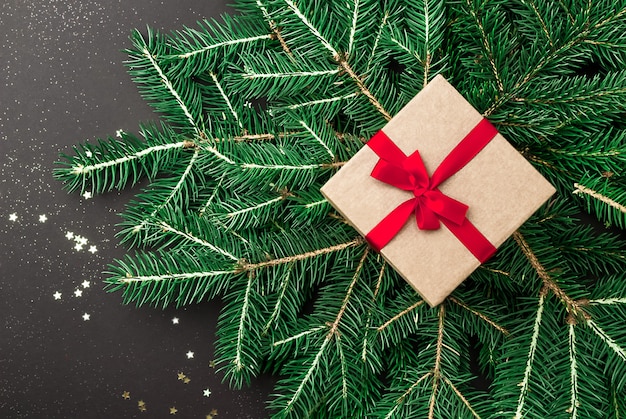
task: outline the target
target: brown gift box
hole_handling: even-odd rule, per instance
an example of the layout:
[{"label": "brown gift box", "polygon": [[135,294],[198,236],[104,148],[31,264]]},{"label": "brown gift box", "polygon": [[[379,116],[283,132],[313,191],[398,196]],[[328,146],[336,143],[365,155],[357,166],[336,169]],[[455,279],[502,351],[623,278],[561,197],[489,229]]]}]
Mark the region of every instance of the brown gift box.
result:
[{"label": "brown gift box", "polygon": [[[501,134],[497,134],[468,164],[440,185],[439,189],[445,194],[469,206],[466,218],[497,248],[556,191],[506,140]],[[450,151],[484,118],[439,74],[381,130],[407,155],[418,149],[430,176]],[[431,307],[439,304],[466,278],[481,264],[443,224],[438,230],[419,230],[415,222],[415,216],[411,216],[400,232],[380,251],[382,255],[411,285]],[[369,175],[380,158],[366,145],[349,160],[320,190],[337,210],[364,236],[401,203],[412,197],[411,193],[379,181]]]}]

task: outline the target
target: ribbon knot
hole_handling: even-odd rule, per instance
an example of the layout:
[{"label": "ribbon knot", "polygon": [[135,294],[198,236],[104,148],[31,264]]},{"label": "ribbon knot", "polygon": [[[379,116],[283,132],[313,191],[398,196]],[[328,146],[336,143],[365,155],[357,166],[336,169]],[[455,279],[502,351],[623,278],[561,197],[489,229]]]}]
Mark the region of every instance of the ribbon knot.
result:
[{"label": "ribbon knot", "polygon": [[388,152],[392,146],[393,152],[383,154],[371,173],[372,177],[400,189],[413,192],[414,197],[404,202],[391,213],[403,226],[411,214],[415,214],[418,228],[422,230],[435,230],[440,228],[440,219],[444,218],[455,224],[461,224],[465,218],[468,206],[442,193],[437,187],[440,182],[435,182],[429,175],[418,151],[407,156],[391,142],[386,144]]},{"label": "ribbon knot", "polygon": [[438,230],[442,222],[482,263],[495,252],[495,248],[469,221],[466,216],[469,206],[439,191],[439,185],[458,171],[477,155],[492,138],[497,134],[497,130],[484,118],[452,151],[430,177],[418,150],[408,156],[401,151],[382,130],[377,133],[366,143],[380,158],[370,175],[378,180],[400,189],[411,192],[414,196],[400,204],[366,235],[368,242],[379,252],[400,231],[412,214],[415,215],[417,227],[421,230]]}]

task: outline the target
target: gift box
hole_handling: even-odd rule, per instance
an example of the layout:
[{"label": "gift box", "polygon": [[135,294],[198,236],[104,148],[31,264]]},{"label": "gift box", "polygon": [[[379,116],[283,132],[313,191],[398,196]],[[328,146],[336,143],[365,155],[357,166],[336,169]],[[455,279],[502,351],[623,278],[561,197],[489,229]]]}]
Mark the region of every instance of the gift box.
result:
[{"label": "gift box", "polygon": [[495,128],[454,89],[440,74],[430,82],[322,187],[321,192],[335,208],[431,306],[438,305],[466,278],[495,252],[497,248],[556,191]]}]

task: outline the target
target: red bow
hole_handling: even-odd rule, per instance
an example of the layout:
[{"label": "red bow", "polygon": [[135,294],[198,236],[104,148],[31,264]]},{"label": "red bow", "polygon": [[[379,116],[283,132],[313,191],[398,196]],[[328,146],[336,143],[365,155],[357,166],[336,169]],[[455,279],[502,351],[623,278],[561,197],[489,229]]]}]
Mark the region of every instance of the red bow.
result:
[{"label": "red bow", "polygon": [[414,197],[400,204],[367,234],[366,238],[376,250],[380,250],[400,231],[411,215],[415,214],[418,228],[424,230],[439,230],[441,221],[481,262],[486,261],[497,249],[473,226],[466,216],[468,206],[442,193],[437,187],[472,160],[497,133],[497,129],[484,118],[448,155],[430,177],[417,150],[407,157],[382,130],[377,133],[366,143],[380,158],[370,176],[400,189],[413,192]]}]

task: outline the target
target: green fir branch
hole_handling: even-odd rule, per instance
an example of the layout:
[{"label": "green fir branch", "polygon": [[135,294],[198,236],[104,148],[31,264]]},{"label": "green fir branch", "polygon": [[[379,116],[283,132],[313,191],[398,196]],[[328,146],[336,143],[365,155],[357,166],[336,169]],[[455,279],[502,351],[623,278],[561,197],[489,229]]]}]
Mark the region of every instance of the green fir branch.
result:
[{"label": "green fir branch", "polygon": [[[146,177],[150,183],[124,211],[118,236],[122,242],[142,249],[111,264],[106,275],[107,290],[120,292],[125,303],[181,306],[220,298],[225,302],[217,326],[216,356],[227,381],[238,388],[265,371],[279,376],[268,413],[275,417],[468,417],[598,418],[624,415],[626,403],[626,333],[621,325],[626,317],[626,247],[623,236],[588,224],[582,210],[614,230],[626,227],[624,98],[626,94],[626,5],[625,1],[532,0],[411,0],[407,2],[370,0],[236,0],[239,15],[201,23],[172,33],[133,32],[127,62],[133,81],[164,122],[140,126],[139,136],[119,130],[118,136],[80,144],[63,157],[53,174],[71,191],[100,193],[126,187]],[[438,307],[430,308],[380,255],[374,255],[365,242],[320,193],[320,187],[437,74],[443,74],[559,191]],[[476,369],[492,385],[484,391],[474,387]]]}]

